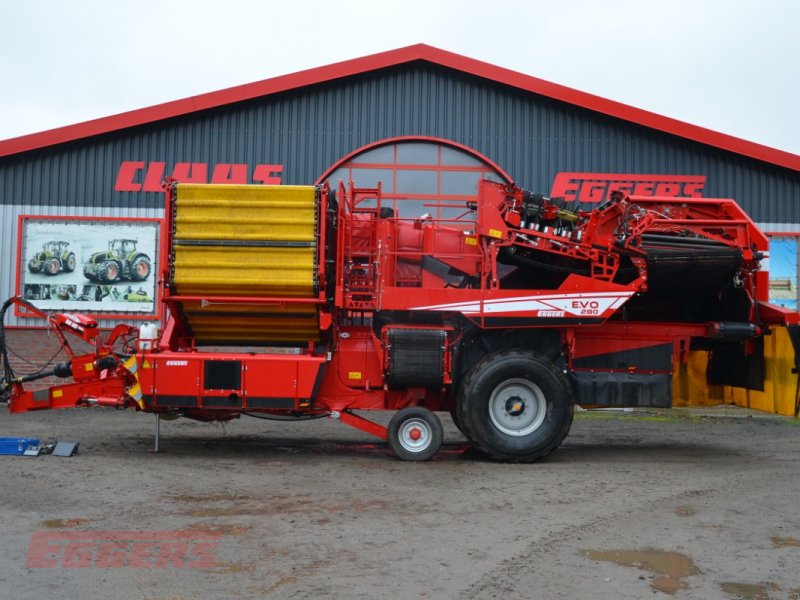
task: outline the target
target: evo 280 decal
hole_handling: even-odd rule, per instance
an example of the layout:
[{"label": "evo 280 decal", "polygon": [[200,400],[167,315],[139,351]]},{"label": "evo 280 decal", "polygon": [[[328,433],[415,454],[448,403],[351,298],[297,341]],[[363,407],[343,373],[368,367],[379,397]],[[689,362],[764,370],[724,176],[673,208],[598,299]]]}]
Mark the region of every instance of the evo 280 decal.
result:
[{"label": "evo 280 decal", "polygon": [[634,292],[601,292],[599,293],[584,293],[524,296],[442,304],[414,307],[410,310],[452,311],[468,315],[480,314],[531,313],[532,317],[551,318],[594,316],[600,317],[617,309],[631,297]]}]

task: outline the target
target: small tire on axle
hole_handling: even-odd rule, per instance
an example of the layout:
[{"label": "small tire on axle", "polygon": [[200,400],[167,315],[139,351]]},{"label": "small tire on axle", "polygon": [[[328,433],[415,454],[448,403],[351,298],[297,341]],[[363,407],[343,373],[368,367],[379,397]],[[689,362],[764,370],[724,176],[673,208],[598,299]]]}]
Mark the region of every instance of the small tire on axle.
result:
[{"label": "small tire on axle", "polygon": [[388,428],[388,444],[399,459],[413,461],[424,461],[429,459],[437,453],[441,446],[443,439],[443,429],[440,419],[431,411],[422,407],[407,407],[397,412],[390,421]]},{"label": "small tire on axle", "polygon": [[460,419],[469,440],[494,459],[512,462],[530,462],[544,457],[559,446],[569,431],[573,419],[574,405],[570,387],[563,373],[549,360],[535,353],[521,350],[511,350],[488,355],[474,366],[462,384],[457,401]]}]

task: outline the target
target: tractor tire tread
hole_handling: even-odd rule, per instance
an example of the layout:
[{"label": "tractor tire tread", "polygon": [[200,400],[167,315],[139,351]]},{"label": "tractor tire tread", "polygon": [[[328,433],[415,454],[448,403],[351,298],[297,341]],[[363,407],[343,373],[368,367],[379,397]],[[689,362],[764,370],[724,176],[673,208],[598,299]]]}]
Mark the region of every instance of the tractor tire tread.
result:
[{"label": "tractor tire tread", "polygon": [[[527,350],[515,348],[486,355],[478,361],[463,380],[459,390],[456,402],[456,408],[459,412],[464,434],[476,448],[493,459],[504,462],[515,463],[525,463],[537,461],[547,456],[559,447],[568,434],[574,418],[574,402],[569,384],[563,373],[547,358],[537,353]],[[558,432],[544,447],[529,455],[516,455],[492,447],[476,434],[473,419],[475,410],[471,404],[469,391],[473,389],[488,366],[498,362],[511,359],[530,359],[534,360],[547,369],[557,381],[564,392],[564,401],[568,403],[568,416],[560,426]]]}]

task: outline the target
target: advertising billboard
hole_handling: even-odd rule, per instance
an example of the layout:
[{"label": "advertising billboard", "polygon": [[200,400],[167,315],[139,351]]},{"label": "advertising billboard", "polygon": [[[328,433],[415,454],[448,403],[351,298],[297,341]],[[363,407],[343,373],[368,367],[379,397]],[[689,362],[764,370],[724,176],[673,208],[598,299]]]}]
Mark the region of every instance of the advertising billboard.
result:
[{"label": "advertising billboard", "polygon": [[78,312],[101,316],[116,314],[130,316],[155,317],[157,310],[157,290],[159,219],[138,219],[22,216],[20,220],[17,284],[17,293],[41,310]]}]

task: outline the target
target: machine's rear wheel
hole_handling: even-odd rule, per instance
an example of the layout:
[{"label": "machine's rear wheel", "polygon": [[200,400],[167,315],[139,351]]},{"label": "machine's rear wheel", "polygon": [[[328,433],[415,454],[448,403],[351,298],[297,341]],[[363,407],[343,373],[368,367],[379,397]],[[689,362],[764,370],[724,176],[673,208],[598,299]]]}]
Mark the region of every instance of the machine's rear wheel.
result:
[{"label": "machine's rear wheel", "polygon": [[569,430],[573,419],[574,405],[568,382],[554,364],[543,357],[530,352],[514,350],[488,355],[474,366],[462,384],[458,399],[460,414],[466,436],[482,450],[496,459],[515,462],[528,462],[544,457],[560,445]]},{"label": "machine's rear wheel", "polygon": [[443,429],[439,418],[430,410],[420,407],[408,407],[397,412],[390,421],[388,442],[390,447],[400,459],[414,461],[422,461],[430,459],[440,449],[443,438]]}]

